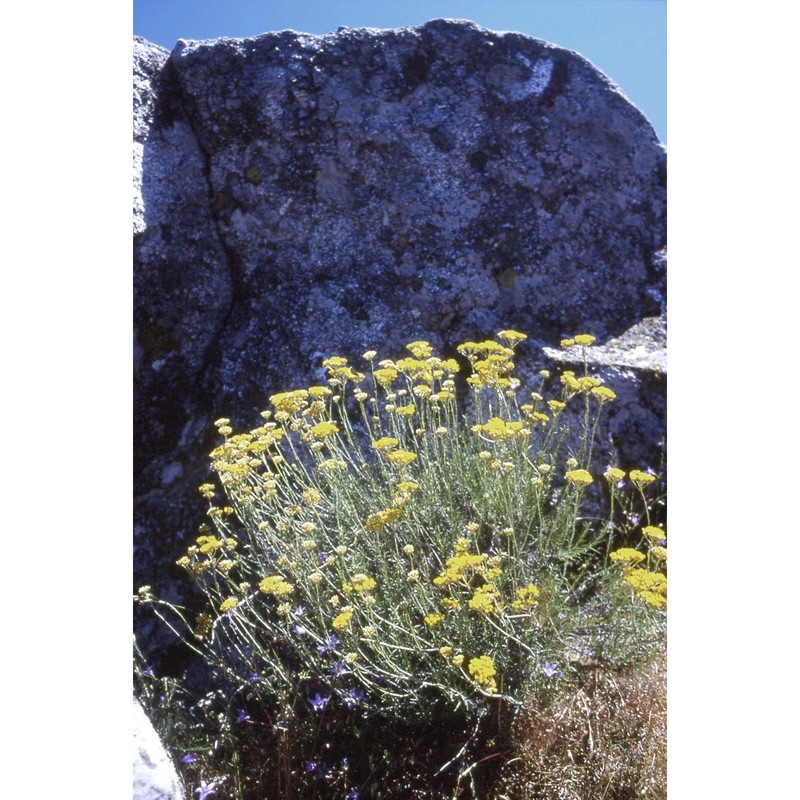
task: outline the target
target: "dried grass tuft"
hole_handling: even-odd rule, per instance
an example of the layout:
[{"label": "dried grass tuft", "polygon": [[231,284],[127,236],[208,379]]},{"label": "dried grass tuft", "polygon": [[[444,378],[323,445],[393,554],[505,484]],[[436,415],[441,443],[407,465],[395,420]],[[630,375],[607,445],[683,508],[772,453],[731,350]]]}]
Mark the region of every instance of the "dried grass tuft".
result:
[{"label": "dried grass tuft", "polygon": [[645,800],[664,800],[666,796],[667,703],[666,698],[666,654],[662,653],[650,664],[613,670],[596,665],[582,668],[580,684],[576,691],[559,696],[549,705],[532,703],[513,728],[516,752],[505,767],[496,796],[497,800]]}]

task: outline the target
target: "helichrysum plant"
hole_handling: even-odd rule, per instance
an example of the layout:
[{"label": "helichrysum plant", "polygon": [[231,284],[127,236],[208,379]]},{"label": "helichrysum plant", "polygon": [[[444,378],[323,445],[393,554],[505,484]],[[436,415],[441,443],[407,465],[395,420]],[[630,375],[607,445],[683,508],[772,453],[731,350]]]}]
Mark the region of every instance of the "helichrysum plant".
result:
[{"label": "helichrysum plant", "polygon": [[[326,383],[273,394],[258,426],[236,433],[226,417],[215,422],[221,440],[210,456],[215,480],[199,486],[208,503],[208,523],[178,562],[197,582],[209,602],[195,616],[150,598],[160,615],[235,686],[242,685],[292,714],[323,715],[337,709],[430,721],[431,709],[444,703],[468,721],[486,717],[502,706],[512,718],[530,696],[550,692],[556,680],[567,680],[588,650],[613,662],[642,659],[663,636],[666,599],[666,533],[649,519],[656,477],[647,471],[594,467],[598,420],[617,395],[597,377],[566,371],[555,380],[544,369],[527,392],[514,375],[516,351],[525,334],[505,329],[492,340],[464,343],[457,349],[463,359],[440,358],[426,341],[410,342],[401,358],[383,359],[370,350],[354,363],[339,355],[325,359]],[[583,516],[586,497],[605,498],[605,518]],[[586,333],[561,342],[563,347],[588,348],[595,339]],[[580,421],[577,439],[567,437],[567,410]]]}]

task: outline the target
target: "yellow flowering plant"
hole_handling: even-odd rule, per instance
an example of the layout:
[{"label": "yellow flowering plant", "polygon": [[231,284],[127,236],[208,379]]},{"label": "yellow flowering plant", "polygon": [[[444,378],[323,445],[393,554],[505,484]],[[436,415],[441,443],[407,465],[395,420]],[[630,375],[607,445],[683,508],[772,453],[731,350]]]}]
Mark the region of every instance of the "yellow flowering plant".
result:
[{"label": "yellow flowering plant", "polygon": [[[180,608],[169,624],[233,685],[288,707],[299,702],[345,708],[356,689],[372,709],[425,720],[434,696],[465,715],[485,717],[499,702],[513,710],[554,682],[553,675],[573,676],[576,640],[586,641],[613,664],[626,663],[663,638],[666,579],[650,577],[666,566],[663,530],[651,524],[647,493],[656,477],[637,469],[627,474],[616,465],[599,471],[592,457],[598,422],[617,395],[596,376],[567,372],[553,380],[542,370],[535,390],[525,394],[513,371],[522,333],[506,329],[495,340],[465,343],[457,348],[461,360],[440,358],[428,341],[410,342],[407,356],[377,361],[374,350],[357,370],[341,355],[324,360],[329,384],[273,394],[259,426],[236,434],[225,417],[215,423],[222,441],[210,454],[217,483],[205,482],[199,491],[209,504],[206,530],[177,562],[194,578],[208,601],[202,626],[190,623]],[[595,338],[581,333],[561,345],[586,350]],[[584,514],[586,501],[607,506],[605,518]],[[563,444],[576,418],[579,426],[575,450]],[[637,502],[647,523],[642,533],[633,520]],[[459,385],[470,394],[466,412],[457,403]],[[151,600],[159,615],[166,619],[168,603]]]}]

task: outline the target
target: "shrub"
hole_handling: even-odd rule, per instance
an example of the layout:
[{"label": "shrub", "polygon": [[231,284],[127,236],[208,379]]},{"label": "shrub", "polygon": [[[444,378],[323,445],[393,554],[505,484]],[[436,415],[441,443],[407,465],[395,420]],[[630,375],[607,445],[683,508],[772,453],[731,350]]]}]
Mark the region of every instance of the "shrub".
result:
[{"label": "shrub", "polygon": [[[405,358],[378,361],[375,351],[364,353],[364,373],[338,355],[325,360],[327,384],[273,394],[260,426],[236,434],[225,417],[215,423],[222,440],[210,455],[221,493],[210,481],[199,488],[209,502],[209,522],[178,562],[197,582],[209,603],[191,622],[183,610],[139,593],[217,672],[228,687],[295,739],[294,767],[286,769],[314,789],[334,785],[365,797],[388,767],[375,765],[376,752],[363,756],[370,763],[336,770],[318,756],[329,745],[376,730],[436,730],[445,714],[448,738],[430,751],[450,780],[478,791],[476,766],[494,746],[510,743],[511,721],[534,702],[548,704],[576,677],[583,658],[618,667],[645,662],[664,637],[666,548],[664,529],[651,524],[654,475],[613,466],[597,475],[593,458],[598,419],[616,394],[593,375],[564,372],[556,383],[542,370],[536,388],[525,396],[514,373],[515,350],[526,335],[507,329],[494,340],[461,344],[461,360],[439,358],[426,341],[411,342]],[[584,350],[595,340],[586,333],[561,343]],[[606,505],[603,518],[583,515],[588,498],[593,509]],[[577,407],[578,431],[570,431],[569,408]]]}]

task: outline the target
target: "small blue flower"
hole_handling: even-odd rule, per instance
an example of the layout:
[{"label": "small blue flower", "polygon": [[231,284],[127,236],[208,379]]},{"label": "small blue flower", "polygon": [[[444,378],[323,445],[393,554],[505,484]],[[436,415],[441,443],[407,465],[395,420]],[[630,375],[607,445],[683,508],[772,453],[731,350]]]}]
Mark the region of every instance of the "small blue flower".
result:
[{"label": "small blue flower", "polygon": [[354,787],[350,789],[346,795],[346,800],[360,800],[360,791]]},{"label": "small blue flower", "polygon": [[212,781],[207,783],[205,781],[201,781],[200,786],[194,790],[194,794],[198,794],[198,800],[204,800],[216,792],[216,781]]},{"label": "small blue flower", "polygon": [[252,721],[252,718],[247,714],[245,710],[240,710],[236,720],[237,723],[242,723]]},{"label": "small blue flower", "polygon": [[306,772],[315,774],[320,778],[326,778],[332,770],[326,761],[319,762],[313,761],[306,761],[305,766]]},{"label": "small blue flower", "polygon": [[547,677],[551,678],[555,676],[562,677],[563,675],[562,671],[554,664],[548,661],[546,661],[543,669]]},{"label": "small blue flower", "polygon": [[188,764],[189,763],[193,763],[197,761],[197,757],[195,753],[189,753],[180,758],[180,763]]},{"label": "small blue flower", "polygon": [[345,663],[334,659],[330,671],[332,676],[337,677],[349,673],[349,671]]},{"label": "small blue flower", "polygon": [[296,634],[301,636],[306,635],[308,631],[305,627],[299,624],[293,625],[292,631]]},{"label": "small blue flower", "polygon": [[321,654],[332,651],[340,644],[340,639],[334,634],[330,634],[323,642],[316,645],[317,650]]},{"label": "small blue flower", "polygon": [[144,675],[155,678],[154,669],[152,665],[150,665],[145,670],[144,669],[142,673],[143,677]]},{"label": "small blue flower", "polygon": [[366,704],[366,695],[363,690],[357,687],[355,687],[346,690],[341,693],[341,699],[349,710],[360,704]]},{"label": "small blue flower", "polygon": [[259,674],[255,672],[251,672],[249,676],[249,682],[252,683],[258,683],[260,680],[260,676]]},{"label": "small blue flower", "polygon": [[306,607],[302,605],[297,605],[294,610],[294,614],[297,616],[303,616],[306,612]]},{"label": "small blue flower", "polygon": [[320,712],[324,710],[330,698],[321,696],[319,693],[316,693],[315,697],[308,700],[315,712]]}]

